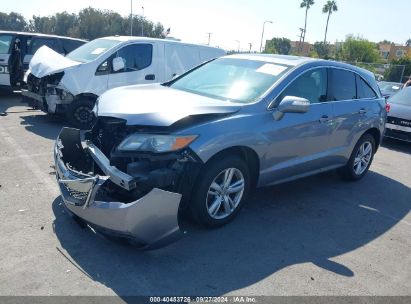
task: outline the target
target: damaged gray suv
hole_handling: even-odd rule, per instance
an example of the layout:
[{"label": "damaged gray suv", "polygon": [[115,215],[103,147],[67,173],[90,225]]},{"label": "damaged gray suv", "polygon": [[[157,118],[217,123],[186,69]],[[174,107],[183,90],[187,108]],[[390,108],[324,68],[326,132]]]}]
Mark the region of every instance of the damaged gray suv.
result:
[{"label": "damaged gray suv", "polygon": [[225,224],[235,217],[252,188],[277,184],[336,168],[345,180],[359,180],[366,174],[383,135],[386,116],[385,102],[371,73],[359,68],[336,62],[297,57],[268,55],[233,55],[210,61],[164,84],[120,87],[103,93],[93,110],[97,118],[94,127],[83,135],[78,129],[63,128],[55,144],[55,158],[58,182],[65,205],[73,216],[97,230],[132,240],[141,247],[153,248],[165,245],[181,235],[179,222],[184,210],[189,210],[195,220],[207,227],[217,227]]}]

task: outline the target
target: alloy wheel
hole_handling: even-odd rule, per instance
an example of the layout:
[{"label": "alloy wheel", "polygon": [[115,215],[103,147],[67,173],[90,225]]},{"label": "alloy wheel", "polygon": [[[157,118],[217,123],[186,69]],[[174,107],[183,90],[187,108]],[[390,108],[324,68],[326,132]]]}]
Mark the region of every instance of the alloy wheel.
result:
[{"label": "alloy wheel", "polygon": [[357,152],[356,156],[354,160],[354,166],[353,164],[355,175],[360,175],[366,171],[371,160],[372,156],[373,149],[372,147],[372,143],[368,141],[364,141],[366,142],[362,143]]},{"label": "alloy wheel", "polygon": [[212,218],[220,220],[228,217],[236,210],[243,196],[245,185],[245,180],[241,171],[236,168],[227,168],[218,174],[211,184],[207,192],[206,205],[208,213]]}]

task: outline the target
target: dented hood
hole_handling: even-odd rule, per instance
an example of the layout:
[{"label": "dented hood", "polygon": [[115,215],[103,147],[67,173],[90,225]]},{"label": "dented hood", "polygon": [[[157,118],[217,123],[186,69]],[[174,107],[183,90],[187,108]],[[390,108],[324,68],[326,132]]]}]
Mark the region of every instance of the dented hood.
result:
[{"label": "dented hood", "polygon": [[242,104],[225,101],[202,96],[171,88],[157,84],[158,85],[139,85],[122,87],[110,90],[104,93],[99,99],[96,108],[97,115],[125,119],[128,125],[169,126],[178,121],[188,116],[194,115],[211,114],[227,114],[236,112],[241,108]]},{"label": "dented hood", "polygon": [[82,64],[80,62],[74,61],[69,59],[58,53],[46,46],[41,46],[36,52],[33,56],[29,64],[29,69],[30,73],[39,78],[52,74],[60,72],[67,68]]}]

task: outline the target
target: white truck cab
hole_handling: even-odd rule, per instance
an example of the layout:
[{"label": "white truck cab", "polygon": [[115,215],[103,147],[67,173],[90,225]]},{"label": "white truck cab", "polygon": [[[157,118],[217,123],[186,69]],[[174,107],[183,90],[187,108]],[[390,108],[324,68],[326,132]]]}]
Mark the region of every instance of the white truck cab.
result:
[{"label": "white truck cab", "polygon": [[112,36],[93,40],[74,50],[65,57],[46,47],[41,47],[33,57],[25,77],[28,89],[21,91],[23,95],[29,98],[39,108],[48,113],[65,114],[70,123],[77,127],[87,128],[93,120],[92,109],[97,98],[106,91],[115,87],[139,84],[148,84],[165,82],[206,61],[225,55],[225,51],[211,47],[184,43],[172,40],[140,37]]}]

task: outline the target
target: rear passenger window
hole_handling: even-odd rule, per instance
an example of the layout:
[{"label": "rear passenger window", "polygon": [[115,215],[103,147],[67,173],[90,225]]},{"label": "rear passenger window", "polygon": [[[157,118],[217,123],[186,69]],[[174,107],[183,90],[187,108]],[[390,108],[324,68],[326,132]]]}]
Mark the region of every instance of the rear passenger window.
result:
[{"label": "rear passenger window", "polygon": [[357,96],[359,99],[368,98],[377,98],[377,96],[376,94],[371,88],[360,76],[356,75],[357,85]]},{"label": "rear passenger window", "polygon": [[152,59],[152,54],[153,46],[150,44],[132,44],[134,45],[129,45],[122,48],[117,52],[117,57],[123,58],[125,62],[125,69],[118,72],[129,72],[141,70],[151,65]]},{"label": "rear passenger window", "polygon": [[63,52],[62,51],[58,43],[57,39],[43,38],[33,38],[31,42],[30,50],[29,54],[35,54],[35,53],[40,47],[44,45],[50,48],[59,53]]},{"label": "rear passenger window", "polygon": [[318,68],[306,72],[301,75],[290,84],[283,92],[279,97],[277,103],[281,101],[285,96],[292,96],[301,97],[306,99],[310,101],[310,103],[317,103],[326,101],[327,91],[327,72],[325,68]]},{"label": "rear passenger window", "polygon": [[356,82],[354,73],[345,70],[339,69],[330,68],[329,71],[330,78],[329,85],[329,99],[332,101],[336,101],[349,100],[356,99]]}]

